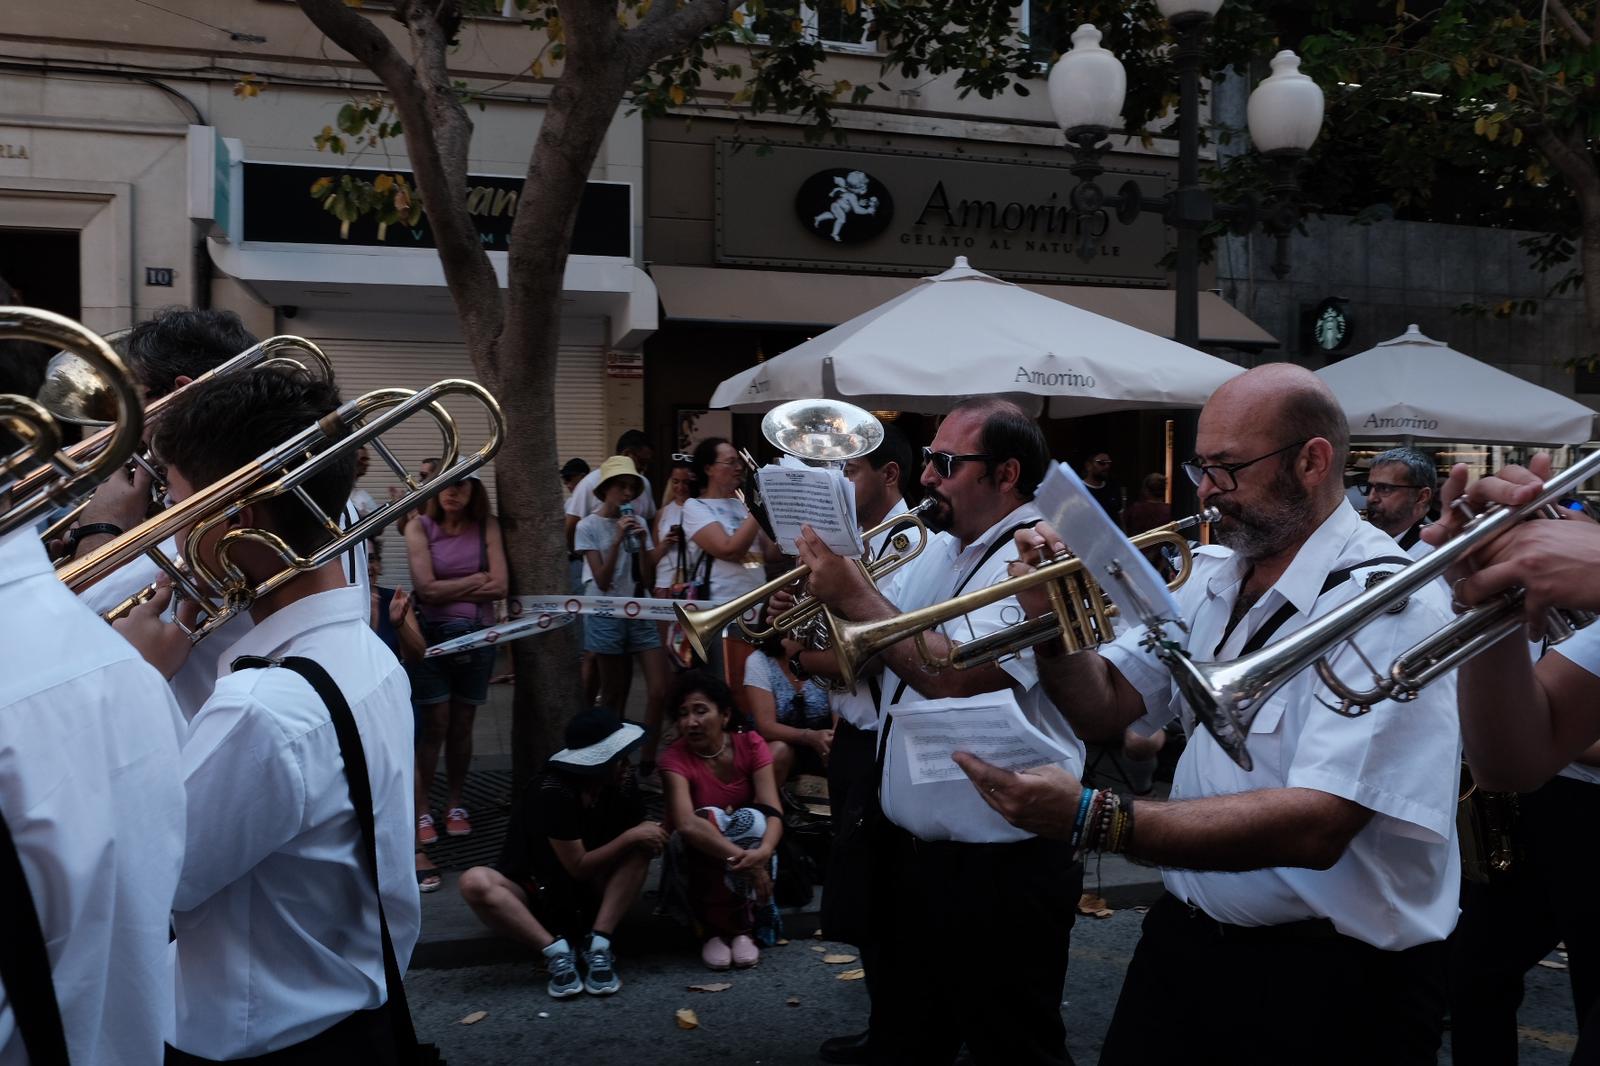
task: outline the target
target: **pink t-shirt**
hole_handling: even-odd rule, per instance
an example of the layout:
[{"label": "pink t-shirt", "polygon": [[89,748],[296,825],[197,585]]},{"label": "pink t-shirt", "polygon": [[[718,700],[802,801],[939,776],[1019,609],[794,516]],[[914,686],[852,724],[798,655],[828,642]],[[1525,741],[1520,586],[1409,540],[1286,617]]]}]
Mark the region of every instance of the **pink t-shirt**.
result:
[{"label": "pink t-shirt", "polygon": [[658,764],[661,771],[677,774],[688,781],[691,803],[695,809],[703,807],[734,808],[747,806],[755,800],[753,776],[757,770],[772,763],[772,756],[766,741],[754,731],[727,734],[733,749],[735,775],[732,781],[724,782],[716,777],[706,760],[687,748],[683,738],[679,738],[660,754]]}]

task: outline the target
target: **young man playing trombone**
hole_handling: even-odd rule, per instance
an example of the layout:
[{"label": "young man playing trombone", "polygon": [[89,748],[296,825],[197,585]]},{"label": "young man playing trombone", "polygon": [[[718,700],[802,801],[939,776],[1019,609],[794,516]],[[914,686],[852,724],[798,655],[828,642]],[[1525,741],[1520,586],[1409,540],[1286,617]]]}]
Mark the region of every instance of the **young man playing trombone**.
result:
[{"label": "young man playing trombone", "polygon": [[[896,745],[892,711],[903,700],[972,697],[974,704],[994,702],[989,693],[1010,691],[1025,717],[1069,754],[1060,772],[1082,771],[1083,748],[1038,687],[1032,652],[962,671],[928,672],[911,639],[889,647],[876,688],[883,717],[882,824],[873,851],[873,934],[879,938],[872,1041],[880,1061],[928,1066],[952,1062],[963,1044],[983,1064],[1070,1064],[1060,1006],[1082,869],[1065,844],[1005,825],[963,780],[913,785],[908,753]],[[838,615],[857,622],[886,619],[1004,579],[1014,533],[1040,519],[1031,501],[1049,458],[1038,424],[1010,402],[987,398],[959,403],[942,423],[924,458],[922,485],[936,504],[923,520],[938,535],[895,576],[891,600],[869,583],[855,562],[835,556],[810,529],[799,542],[800,561],[810,567],[809,591]],[[1004,630],[1018,606],[1010,597],[953,619],[946,628],[957,639],[973,639]],[[951,638],[932,632],[926,640],[934,655],[949,650]]]},{"label": "young man playing trombone", "polygon": [[[1198,1061],[1249,1063],[1433,1063],[1440,1041],[1444,999],[1444,939],[1456,922],[1459,863],[1454,824],[1459,743],[1454,680],[1446,677],[1403,706],[1384,701],[1362,716],[1347,717],[1310,669],[1295,676],[1255,713],[1246,739],[1253,770],[1240,767],[1194,719],[1165,666],[1141,646],[1142,626],[1096,651],[1063,654],[1057,645],[1040,645],[1037,658],[1044,688],[1084,737],[1116,738],[1130,724],[1149,733],[1180,715],[1190,737],[1175,774],[1170,803],[1085,791],[1075,776],[1052,767],[1012,774],[960,753],[957,759],[987,802],[1015,825],[1091,848],[1110,848],[1162,867],[1167,893],[1149,912],[1104,1045],[1102,1064]],[[1326,385],[1304,369],[1275,363],[1243,373],[1217,390],[1200,414],[1196,459],[1185,465],[1204,505],[1219,508],[1218,546],[1198,549],[1192,574],[1176,596],[1188,626],[1188,653],[1197,662],[1230,660],[1289,635],[1364,590],[1370,574],[1406,564],[1389,537],[1357,516],[1341,489],[1349,436],[1345,417]],[[1449,620],[1443,593],[1434,582],[1353,636],[1364,656],[1379,669]],[[1016,538],[1023,560],[1061,545],[1055,531],[1042,526]],[[1358,656],[1340,653],[1332,665],[1359,684],[1368,681]],[[1019,596],[1030,616],[1050,611],[1042,587]]]},{"label": "young man playing trombone", "polygon": [[[210,1063],[274,1053],[273,1063],[394,1062],[404,1001],[399,979],[417,937],[421,913],[411,863],[413,753],[409,685],[404,670],[367,624],[369,603],[336,560],[288,580],[250,605],[254,628],[223,651],[217,688],[191,721],[182,752],[189,844],[174,905],[176,1028],[167,1063]],[[158,426],[153,444],[168,468],[171,496],[178,503],[314,424],[340,404],[335,387],[298,370],[265,367],[213,380],[175,401]],[[223,533],[243,529],[276,535],[303,554],[326,542],[328,531],[294,495],[286,494],[249,505],[205,535],[192,561],[214,568]],[[164,674],[174,673],[189,656],[189,637],[161,618],[171,592],[165,590],[117,627]],[[354,481],[354,450],[334,445],[302,487],[326,514],[339,514]],[[227,558],[255,585],[282,569],[278,555],[252,536],[230,542]],[[369,784],[371,839],[361,826],[362,776]],[[195,609],[185,601],[178,615],[192,623]]]}]

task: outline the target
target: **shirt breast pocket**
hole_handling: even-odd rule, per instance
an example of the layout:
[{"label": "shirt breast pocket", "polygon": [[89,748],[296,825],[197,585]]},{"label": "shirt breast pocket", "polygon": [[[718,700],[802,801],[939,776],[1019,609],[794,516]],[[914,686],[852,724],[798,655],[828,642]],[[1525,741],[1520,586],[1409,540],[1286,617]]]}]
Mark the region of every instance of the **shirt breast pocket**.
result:
[{"label": "shirt breast pocket", "polygon": [[1247,746],[1256,772],[1264,771],[1281,780],[1283,776],[1282,755],[1285,726],[1284,719],[1288,701],[1281,695],[1268,700],[1250,722],[1248,731]]}]

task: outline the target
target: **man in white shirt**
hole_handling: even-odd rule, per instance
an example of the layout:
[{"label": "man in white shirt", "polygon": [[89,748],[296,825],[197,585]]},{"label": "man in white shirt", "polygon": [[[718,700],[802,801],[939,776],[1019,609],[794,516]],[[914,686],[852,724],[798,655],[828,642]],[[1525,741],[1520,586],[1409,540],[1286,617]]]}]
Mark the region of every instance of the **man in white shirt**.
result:
[{"label": "man in white shirt", "polygon": [[[329,705],[287,666],[258,668],[241,657],[312,659],[328,672],[353,713],[370,781],[381,904],[399,970],[408,962],[420,925],[419,898],[411,870],[413,748],[409,688],[404,670],[368,626],[368,601],[334,562],[294,577],[250,607],[255,627],[223,654],[216,689],[192,720],[182,754],[190,841],[174,906],[176,1022],[168,1063],[205,1063],[276,1053],[273,1062],[391,1062],[395,1050],[387,999],[404,993],[387,982],[380,935],[380,909]],[[298,371],[266,367],[212,382],[176,401],[157,429],[155,446],[168,464],[173,498],[179,500],[313,423],[339,405],[335,387]],[[167,596],[162,594],[117,627],[164,673],[173,673],[188,654],[187,638],[160,618]],[[310,552],[328,533],[290,496],[248,506],[234,525],[271,531],[300,551]],[[349,497],[355,458],[347,452],[303,484],[323,509],[334,510]],[[254,582],[281,566],[276,553],[246,538],[231,545],[228,557]],[[202,559],[217,552],[220,528],[199,547]]]},{"label": "man in white shirt", "polygon": [[[1459,745],[1453,678],[1441,679],[1407,704],[1380,703],[1364,716],[1344,717],[1313,671],[1303,671],[1262,705],[1248,727],[1249,772],[1240,767],[1195,720],[1163,665],[1141,646],[1142,626],[1097,651],[1068,655],[1044,644],[1038,657],[1043,684],[1084,737],[1116,737],[1128,726],[1150,733],[1180,715],[1190,739],[1176,769],[1170,803],[1121,799],[1135,816],[1118,840],[1130,855],[1161,868],[1167,892],[1148,915],[1105,1042],[1102,1064],[1178,1061],[1432,1063],[1439,1047],[1444,1001],[1444,939],[1455,923],[1459,866],[1454,823]],[[1215,392],[1199,417],[1196,458],[1185,465],[1204,504],[1223,512],[1213,529],[1222,546],[1201,549],[1177,600],[1189,627],[1188,652],[1199,662],[1228,660],[1288,635],[1364,590],[1370,575],[1406,564],[1387,535],[1360,520],[1341,489],[1349,427],[1333,395],[1314,374],[1287,364],[1270,364],[1239,375]],[[1016,823],[1056,837],[1069,835],[1088,795],[1073,776],[1050,770],[1008,773],[961,755],[958,759],[993,805]],[[1367,660],[1384,667],[1401,651],[1446,624],[1443,590],[1432,584],[1355,638]],[[1018,536],[1019,556],[1057,542],[1055,531],[1043,528]],[[1359,658],[1344,652],[1333,660],[1342,676],[1367,683]],[[1228,998],[1204,992],[1249,986],[1245,1015]],[[1030,589],[1022,603],[1031,615],[1048,612],[1047,600]],[[1348,993],[1361,987],[1361,1009],[1351,1011]]]},{"label": "man in white shirt", "polygon": [[1370,462],[1365,481],[1356,487],[1364,498],[1367,520],[1393,537],[1402,549],[1413,558],[1419,558],[1432,550],[1430,545],[1419,538],[1438,490],[1437,470],[1432,459],[1415,449],[1398,447],[1380,453]]},{"label": "man in white shirt", "polygon": [[[827,766],[830,802],[836,827],[845,827],[876,813],[876,750],[878,710],[873,694],[877,678],[855,690],[829,694],[836,720]],[[865,846],[836,846],[830,853],[822,904],[822,925],[827,936],[855,944],[861,952],[870,999],[875,989],[877,944],[863,906],[871,886]],[[915,486],[912,448],[904,433],[892,424],[884,425],[884,438],[873,452],[845,463],[844,474],[854,485],[857,518],[863,531],[872,529],[908,512],[904,494]],[[866,1063],[874,1060],[871,1018],[866,1032],[824,1040],[818,1056],[828,1063]],[[788,640],[791,667],[799,678],[830,671],[835,660],[832,650],[802,650],[798,644]],[[898,533],[915,539],[914,523],[907,519],[884,530],[867,543],[864,561],[873,561],[900,548],[891,547]],[[890,596],[893,574],[878,583],[879,590]],[[768,609],[781,612],[790,601],[774,598]]]},{"label": "man in white shirt", "polygon": [[[1082,870],[1065,844],[1013,828],[987,807],[975,789],[963,779],[912,785],[908,753],[895,736],[893,709],[905,699],[970,698],[974,707],[1015,701],[1025,719],[1070,754],[1059,766],[1064,771],[1082,771],[1083,747],[1039,689],[1032,651],[964,671],[927,672],[914,641],[906,639],[885,651],[879,687],[884,718],[881,837],[873,848],[874,933],[880,935],[873,1044],[881,1030],[885,1060],[925,1066],[953,1061],[963,1042],[979,1064],[1070,1063],[1060,1007]],[[862,621],[892,617],[1004,579],[1015,533],[1039,519],[1030,501],[1049,460],[1044,438],[1035,421],[1007,401],[985,398],[961,402],[950,412],[924,455],[922,486],[937,504],[923,519],[940,534],[895,578],[892,601],[870,585],[854,562],[833,555],[809,529],[799,544],[801,561],[811,567],[809,590],[843,618]],[[955,644],[1004,629],[1020,612],[1013,596],[961,617],[925,639],[932,655],[945,654]]]},{"label": "man in white shirt", "polygon": [[[48,957],[51,979],[71,1062],[137,1066],[160,1061],[163,1032],[172,1011],[172,988],[166,977],[167,923],[184,848],[184,800],[179,767],[180,717],[162,678],[58,581],[35,529],[24,526],[0,538],[0,809],[27,883]],[[6,988],[0,987],[0,1064],[23,1064],[28,1060]],[[0,919],[14,929],[18,913]]]},{"label": "man in white shirt", "polygon": [[[1520,792],[1512,871],[1520,896],[1509,906],[1494,896],[1513,886],[1468,886],[1452,983],[1452,1052],[1459,1062],[1478,1062],[1506,1052],[1508,1023],[1513,1049],[1522,972],[1543,956],[1536,945],[1552,934],[1567,943],[1574,1004],[1582,1028],[1573,1063],[1600,1063],[1600,992],[1595,969],[1600,940],[1593,903],[1597,873],[1594,847],[1587,845],[1600,807],[1600,625],[1591,624],[1532,662],[1527,653],[1527,626],[1467,661],[1459,671],[1460,710],[1466,757],[1479,788]],[[1525,588],[1525,617],[1542,628],[1544,612],[1553,607],[1600,609],[1600,527],[1579,519],[1524,521],[1473,554],[1473,566],[1448,575],[1461,606],[1478,605],[1515,588]],[[1526,469],[1514,465],[1468,486],[1466,467],[1457,465],[1442,489],[1442,518],[1426,535],[1437,547],[1459,532],[1464,519],[1451,505],[1460,497],[1476,512],[1493,503],[1516,507],[1531,498],[1551,472],[1550,456],[1537,455]],[[1465,1019],[1455,1006],[1478,1013]]]}]

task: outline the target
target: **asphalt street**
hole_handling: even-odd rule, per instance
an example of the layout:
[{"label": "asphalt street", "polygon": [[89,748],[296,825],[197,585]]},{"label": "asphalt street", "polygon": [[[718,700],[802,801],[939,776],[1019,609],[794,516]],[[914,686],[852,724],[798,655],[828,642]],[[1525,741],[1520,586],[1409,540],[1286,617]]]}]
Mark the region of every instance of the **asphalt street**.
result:
[{"label": "asphalt street", "polygon": [[[671,948],[663,937],[651,935],[649,949],[630,954],[625,940],[618,943],[618,970],[625,984],[618,996],[555,1001],[546,996],[544,971],[532,961],[411,972],[406,983],[420,1038],[439,1044],[453,1066],[542,1063],[594,1066],[659,1066],[711,1062],[791,1066],[815,1066],[817,1046],[824,1037],[858,1031],[865,1025],[867,998],[862,982],[837,979],[860,963],[825,963],[826,953],[855,954],[847,947],[807,938],[767,950],[756,970],[716,975],[704,969],[692,944]],[[1105,919],[1080,918],[1075,930],[1064,1010],[1070,1051],[1080,1066],[1095,1063],[1125,967],[1137,938],[1142,914],[1127,909]],[[1529,974],[1522,1012],[1521,1066],[1560,1066],[1568,1062],[1576,1036],[1565,971],[1538,966]],[[973,968],[975,981],[981,964],[953,931],[933,930],[929,935],[950,937],[950,966]],[[680,1029],[675,1012],[688,1008],[698,1017],[698,1028]],[[717,993],[689,991],[688,985],[724,982],[733,986]],[[469,1025],[461,1021],[480,1010],[485,1016]],[[1439,1063],[1449,1064],[1448,1036]]]}]

